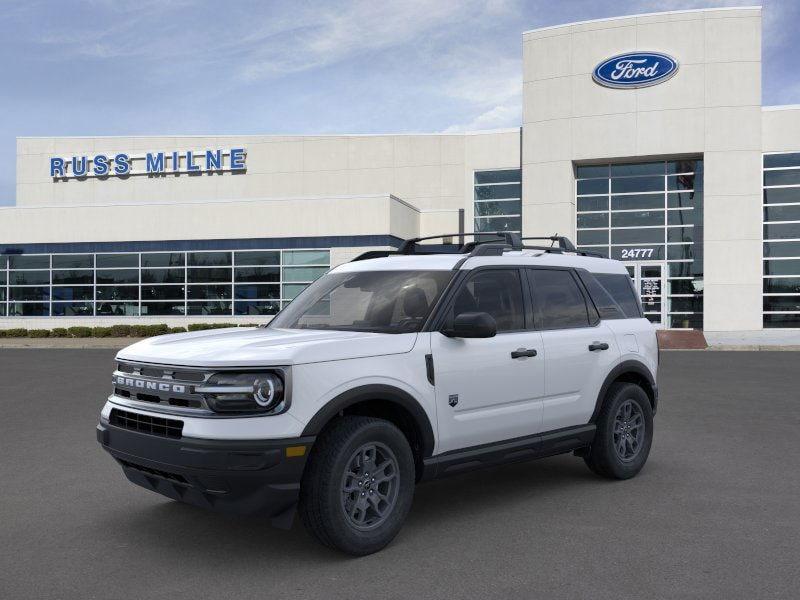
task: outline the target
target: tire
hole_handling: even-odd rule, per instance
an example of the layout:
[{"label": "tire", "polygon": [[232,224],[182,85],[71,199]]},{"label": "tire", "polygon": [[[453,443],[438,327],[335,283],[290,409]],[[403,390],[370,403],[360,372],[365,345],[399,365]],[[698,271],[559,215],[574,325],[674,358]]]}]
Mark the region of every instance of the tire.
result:
[{"label": "tire", "polygon": [[[298,509],[302,521],[311,534],[326,546],[357,556],[371,554],[383,548],[392,541],[404,523],[412,503],[415,481],[415,464],[409,443],[401,431],[390,422],[376,418],[360,416],[345,416],[338,419],[322,433],[313,448],[302,479]],[[378,472],[368,473],[371,465]]]},{"label": "tire", "polygon": [[590,470],[601,476],[613,479],[628,479],[635,476],[643,467],[647,460],[653,439],[653,421],[652,408],[649,398],[642,388],[635,384],[622,382],[613,384],[608,391],[596,423],[597,427],[595,438],[584,459]]}]

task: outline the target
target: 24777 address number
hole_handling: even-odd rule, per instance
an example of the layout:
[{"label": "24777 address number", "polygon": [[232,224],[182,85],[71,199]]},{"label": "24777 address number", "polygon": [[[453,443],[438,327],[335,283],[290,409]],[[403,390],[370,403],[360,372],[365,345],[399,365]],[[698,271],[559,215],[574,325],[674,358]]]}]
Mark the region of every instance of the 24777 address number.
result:
[{"label": "24777 address number", "polygon": [[652,258],[654,253],[654,248],[631,248],[629,249],[621,249],[621,259],[645,259]]}]

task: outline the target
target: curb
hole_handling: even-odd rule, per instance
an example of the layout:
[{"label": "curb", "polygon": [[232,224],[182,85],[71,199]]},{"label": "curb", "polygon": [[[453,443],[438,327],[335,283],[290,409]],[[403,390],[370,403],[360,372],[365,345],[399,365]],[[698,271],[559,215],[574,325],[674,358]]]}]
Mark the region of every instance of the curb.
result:
[{"label": "curb", "polygon": [[716,344],[718,345],[709,346],[708,350],[721,351],[800,351],[800,345],[796,345],[744,344],[740,345],[726,344]]},{"label": "curb", "polygon": [[744,344],[740,345],[724,344],[718,344],[701,349],[677,348],[660,348],[662,352],[682,351],[685,352],[722,351],[800,351],[800,345],[762,345]]}]

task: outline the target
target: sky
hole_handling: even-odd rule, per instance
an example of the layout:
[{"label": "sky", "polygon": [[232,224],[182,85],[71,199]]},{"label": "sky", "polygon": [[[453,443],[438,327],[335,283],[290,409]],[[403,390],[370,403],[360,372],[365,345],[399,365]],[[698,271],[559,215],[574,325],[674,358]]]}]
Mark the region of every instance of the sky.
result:
[{"label": "sky", "polygon": [[[261,0],[191,2],[187,0],[84,0],[0,0],[0,206],[15,203],[16,136],[186,135],[445,132],[516,127],[521,124],[522,31],[580,20],[671,10],[757,4],[752,0],[460,0],[433,0],[332,2]],[[800,72],[794,58],[800,55],[800,3],[796,0],[764,0],[763,104],[800,104]]]}]

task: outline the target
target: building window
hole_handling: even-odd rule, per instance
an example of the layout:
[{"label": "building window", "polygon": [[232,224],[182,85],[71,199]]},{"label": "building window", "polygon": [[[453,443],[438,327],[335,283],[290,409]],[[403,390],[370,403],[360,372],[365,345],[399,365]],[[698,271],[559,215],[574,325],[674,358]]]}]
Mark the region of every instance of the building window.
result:
[{"label": "building window", "polygon": [[[645,305],[645,315],[653,321],[671,328],[702,328],[703,282],[703,160],[673,160],[632,163],[622,163],[576,166],[577,244],[579,248],[631,263],[629,271],[652,292],[650,311]],[[647,267],[647,263],[656,263],[655,269]]]},{"label": "building window", "polygon": [[494,232],[498,231],[521,232],[521,169],[506,169],[504,170],[478,171],[474,172],[474,232]]},{"label": "building window", "polygon": [[0,316],[106,316],[113,317],[146,316],[271,316],[330,268],[330,252],[326,249],[304,250],[254,250],[175,252],[56,254],[0,256]]},{"label": "building window", "polygon": [[800,328],[800,153],[764,154],[763,163],[763,328]]}]

